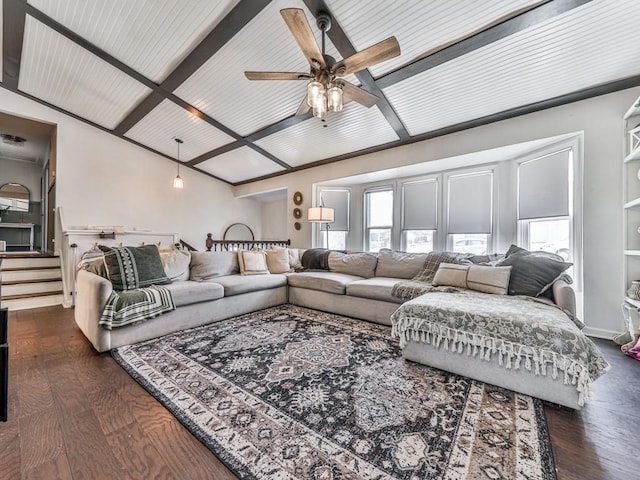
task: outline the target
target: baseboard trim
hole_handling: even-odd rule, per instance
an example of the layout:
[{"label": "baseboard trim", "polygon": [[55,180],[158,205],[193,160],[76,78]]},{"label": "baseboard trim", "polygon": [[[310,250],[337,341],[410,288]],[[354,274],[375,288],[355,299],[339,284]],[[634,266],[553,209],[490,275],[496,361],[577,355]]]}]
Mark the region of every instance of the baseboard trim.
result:
[{"label": "baseboard trim", "polygon": [[588,336],[593,337],[609,340],[613,340],[613,337],[621,333],[621,331],[615,331],[586,326],[583,328],[583,333]]}]

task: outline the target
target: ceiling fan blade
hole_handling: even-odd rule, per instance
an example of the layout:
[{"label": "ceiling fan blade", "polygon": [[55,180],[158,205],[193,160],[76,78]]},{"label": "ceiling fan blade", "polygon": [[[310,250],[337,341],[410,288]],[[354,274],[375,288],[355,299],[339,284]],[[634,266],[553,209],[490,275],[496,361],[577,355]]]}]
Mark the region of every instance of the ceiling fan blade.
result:
[{"label": "ceiling fan blade", "polygon": [[308,104],[307,101],[307,96],[305,95],[298,109],[295,114],[295,116],[303,115],[307,113],[311,108]]},{"label": "ceiling fan blade", "polygon": [[319,67],[325,68],[326,65],[320,49],[303,10],[293,9],[282,9],[280,12],[290,30],[311,66],[316,69]]},{"label": "ceiling fan blade", "polygon": [[332,69],[335,74],[341,76],[345,76],[359,71],[377,64],[384,61],[400,55],[400,47],[395,37],[390,37],[379,43],[367,48],[336,63]]},{"label": "ceiling fan blade", "polygon": [[355,101],[368,108],[369,108],[376,104],[380,99],[379,97],[370,93],[365,90],[350,83],[342,80],[343,86],[343,95],[348,99]]},{"label": "ceiling fan blade", "polygon": [[252,80],[306,80],[312,77],[310,74],[305,72],[266,72],[244,71],[245,75],[247,79]]}]

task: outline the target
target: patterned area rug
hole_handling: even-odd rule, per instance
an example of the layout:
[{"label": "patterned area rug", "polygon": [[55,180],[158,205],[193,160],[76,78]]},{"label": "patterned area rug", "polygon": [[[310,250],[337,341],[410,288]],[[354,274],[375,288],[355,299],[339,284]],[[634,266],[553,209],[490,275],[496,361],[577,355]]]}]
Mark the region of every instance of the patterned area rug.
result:
[{"label": "patterned area rug", "polygon": [[526,396],[403,360],[397,341],[389,339],[391,328],[293,306],[280,306],[112,351],[116,360],[242,479],[519,479],[556,479],[541,402]]}]

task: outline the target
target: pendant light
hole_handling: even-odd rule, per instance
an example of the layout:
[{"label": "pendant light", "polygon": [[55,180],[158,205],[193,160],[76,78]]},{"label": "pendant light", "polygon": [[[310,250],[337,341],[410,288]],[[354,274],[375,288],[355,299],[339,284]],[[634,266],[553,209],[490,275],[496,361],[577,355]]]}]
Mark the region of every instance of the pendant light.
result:
[{"label": "pendant light", "polygon": [[184,187],[184,183],[179,173],[180,167],[180,146],[183,142],[182,140],[178,138],[174,138],[174,139],[177,144],[178,151],[177,158],[178,161],[177,174],[173,182],[173,188],[177,189],[181,189]]}]

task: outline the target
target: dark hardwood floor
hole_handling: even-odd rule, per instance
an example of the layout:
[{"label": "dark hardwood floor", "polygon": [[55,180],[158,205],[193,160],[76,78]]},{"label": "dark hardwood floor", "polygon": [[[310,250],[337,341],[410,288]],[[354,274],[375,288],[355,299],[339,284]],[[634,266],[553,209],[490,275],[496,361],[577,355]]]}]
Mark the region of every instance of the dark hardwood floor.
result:
[{"label": "dark hardwood floor", "polygon": [[[10,313],[9,328],[10,362],[9,421],[0,425],[0,479],[154,479],[208,479],[223,480],[236,478],[212,453],[197,440],[166,410],[119,367],[109,354],[97,354],[73,322],[73,311],[58,306]],[[551,436],[559,479],[604,480],[637,478],[640,456],[640,363],[622,355],[613,343],[597,340],[598,345],[612,365],[612,371],[596,382],[594,400],[579,413],[549,405],[545,408]]]}]

